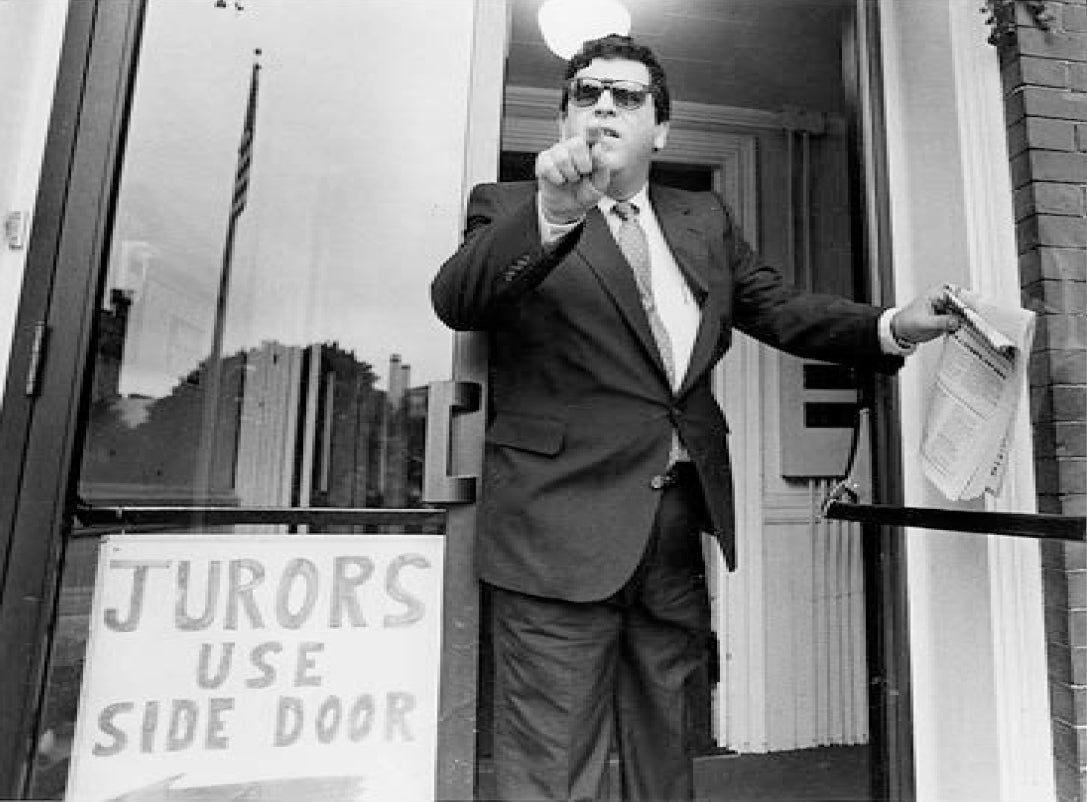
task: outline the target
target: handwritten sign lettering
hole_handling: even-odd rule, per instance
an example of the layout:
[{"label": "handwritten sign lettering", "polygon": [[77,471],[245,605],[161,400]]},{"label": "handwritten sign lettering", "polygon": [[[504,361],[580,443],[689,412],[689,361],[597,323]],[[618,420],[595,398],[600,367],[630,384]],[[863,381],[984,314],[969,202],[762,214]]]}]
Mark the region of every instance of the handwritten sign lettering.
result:
[{"label": "handwritten sign lettering", "polygon": [[70,797],[91,802],[133,799],[172,799],[194,788],[305,788],[297,783],[320,783],[324,800],[431,800],[434,794],[442,584],[442,538],[429,536],[331,536],[139,535],[106,538],[102,545],[69,787]]}]

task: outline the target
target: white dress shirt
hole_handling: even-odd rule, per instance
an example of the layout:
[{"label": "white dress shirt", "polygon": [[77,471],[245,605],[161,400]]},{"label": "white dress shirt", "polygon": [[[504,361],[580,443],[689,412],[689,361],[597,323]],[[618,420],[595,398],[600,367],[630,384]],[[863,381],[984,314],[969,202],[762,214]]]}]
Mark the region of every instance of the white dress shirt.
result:
[{"label": "white dress shirt", "polygon": [[[650,258],[653,302],[671,343],[673,372],[672,381],[673,391],[678,390],[686,373],[700,320],[700,309],[668,246],[644,188],[628,199],[638,210],[637,218],[646,236]],[[616,201],[606,196],[597,204],[615,237],[622,222],[617,214],[611,213]]]}]

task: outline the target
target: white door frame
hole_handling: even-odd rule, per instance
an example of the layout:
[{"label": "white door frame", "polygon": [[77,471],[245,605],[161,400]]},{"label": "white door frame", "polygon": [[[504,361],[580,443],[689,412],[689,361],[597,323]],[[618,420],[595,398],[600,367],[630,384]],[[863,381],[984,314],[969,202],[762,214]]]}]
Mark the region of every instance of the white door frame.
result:
[{"label": "white door frame", "polygon": [[[1025,539],[907,529],[907,579],[910,628],[916,800],[1051,801],[1055,796],[1047,684],[1039,544]],[[988,29],[973,3],[949,0],[904,3],[880,0],[894,287],[895,298],[909,299],[928,286],[949,281],[973,288],[994,299],[1018,306],[1020,293],[1002,91],[996,50],[987,44]],[[900,373],[902,454],[901,476],[906,505],[978,510],[980,503],[948,502],[922,477],[916,457],[938,346],[927,346]],[[1006,488],[983,506],[992,510],[1034,512],[1035,502],[1027,399],[1020,403]]]}]

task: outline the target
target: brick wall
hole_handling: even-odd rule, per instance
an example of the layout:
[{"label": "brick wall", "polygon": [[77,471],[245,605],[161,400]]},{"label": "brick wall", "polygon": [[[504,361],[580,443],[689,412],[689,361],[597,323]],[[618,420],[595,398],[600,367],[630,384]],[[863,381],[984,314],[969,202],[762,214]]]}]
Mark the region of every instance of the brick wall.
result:
[{"label": "brick wall", "polygon": [[[1037,333],[1030,365],[1030,396],[1039,512],[1083,516],[1087,510],[1087,124],[1087,0],[1062,0],[1042,3],[1016,2],[1014,31],[999,43],[1005,94],[1023,303],[1038,313]],[[1045,543],[1043,549],[1047,644],[1057,789],[1060,802],[1087,802],[1087,548],[1082,544]]]}]

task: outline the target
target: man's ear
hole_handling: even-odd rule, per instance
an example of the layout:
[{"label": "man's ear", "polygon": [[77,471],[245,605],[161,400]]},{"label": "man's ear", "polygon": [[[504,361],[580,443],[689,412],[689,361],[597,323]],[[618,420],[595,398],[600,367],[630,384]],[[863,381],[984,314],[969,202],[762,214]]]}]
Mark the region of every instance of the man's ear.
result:
[{"label": "man's ear", "polygon": [[567,132],[568,115],[563,111],[559,116],[557,121],[559,133],[560,141],[569,138],[569,134]]},{"label": "man's ear", "polygon": [[654,137],[654,150],[659,151],[663,149],[667,141],[668,134],[670,129],[670,123],[666,121],[661,123],[656,124],[656,129]]}]

